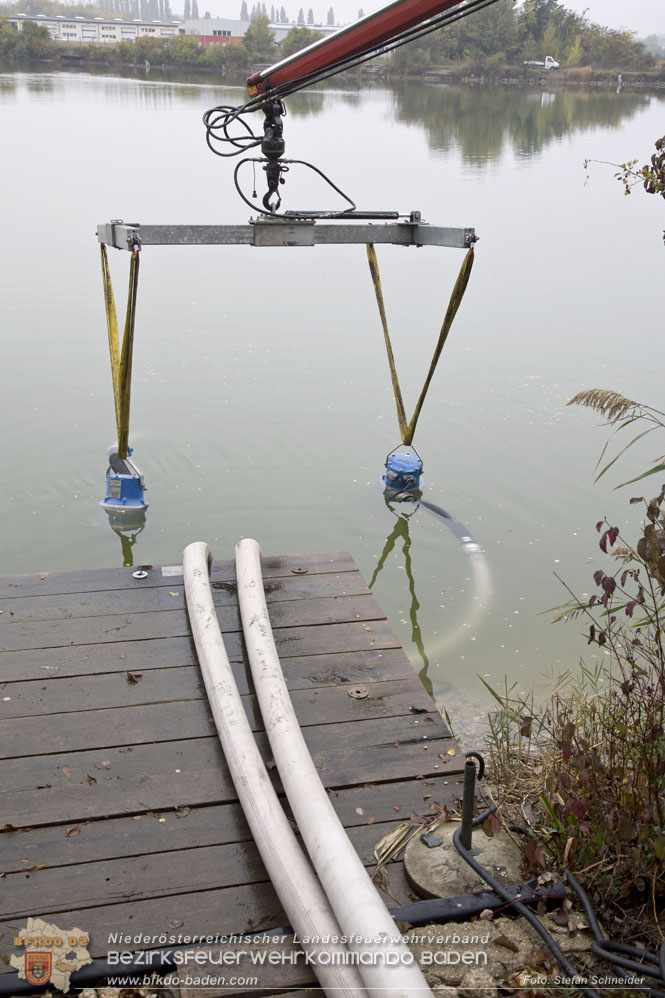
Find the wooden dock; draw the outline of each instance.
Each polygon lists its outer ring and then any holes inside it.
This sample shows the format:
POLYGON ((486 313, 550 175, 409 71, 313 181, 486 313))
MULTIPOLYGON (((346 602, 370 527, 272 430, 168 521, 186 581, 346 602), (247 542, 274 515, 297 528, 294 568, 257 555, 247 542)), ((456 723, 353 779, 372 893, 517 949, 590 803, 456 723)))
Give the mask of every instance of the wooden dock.
MULTIPOLYGON (((0 578, 0 796, 0 874, 0 958, 20 953, 13 940, 32 915, 65 929, 75 926, 89 934, 91 957, 105 957, 112 933, 228 935, 285 925, 286 921, 249 834, 221 750, 198 669, 179 567, 142 566, 147 576, 135 578, 136 567, 0 578)), ((413 813, 428 814, 459 797, 463 758, 349 554, 339 552, 263 558, 264 581, 277 647, 305 738, 335 807, 366 867, 374 868, 374 844, 413 813)), ((252 727, 270 769, 270 751, 264 736, 244 650, 232 561, 213 563, 211 579, 222 632, 252 727)), ((399 862, 389 866, 391 890, 401 904, 413 901, 399 862)))

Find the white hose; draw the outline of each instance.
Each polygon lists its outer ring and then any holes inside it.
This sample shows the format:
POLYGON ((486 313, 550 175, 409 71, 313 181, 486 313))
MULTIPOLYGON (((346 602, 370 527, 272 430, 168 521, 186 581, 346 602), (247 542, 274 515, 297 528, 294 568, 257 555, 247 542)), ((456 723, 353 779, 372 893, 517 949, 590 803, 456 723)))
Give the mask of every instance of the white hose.
POLYGON ((229 769, 249 826, 278 897, 326 995, 342 995, 351 998, 366 998, 367 993, 345 944, 326 942, 332 939, 339 940, 342 933, 320 884, 310 866, 281 807, 255 742, 232 672, 220 630, 210 588, 209 571, 211 552, 206 542, 195 542, 186 548, 183 555, 183 570, 188 611, 199 661, 214 719, 229 769))
POLYGON ((331 805, 306 745, 285 684, 270 625, 261 574, 260 549, 256 541, 247 539, 236 545, 236 573, 243 630, 255 688, 275 761, 301 835, 338 921, 358 962, 362 979, 372 998, 411 998, 432 993, 417 963, 402 938, 331 805))

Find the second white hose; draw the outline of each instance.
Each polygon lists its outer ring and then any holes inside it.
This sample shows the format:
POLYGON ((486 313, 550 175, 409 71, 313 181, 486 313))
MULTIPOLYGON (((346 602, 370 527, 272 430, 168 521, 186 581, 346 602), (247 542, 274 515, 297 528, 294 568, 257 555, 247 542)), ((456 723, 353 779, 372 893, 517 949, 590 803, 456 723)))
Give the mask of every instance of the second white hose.
POLYGON ((277 768, 300 832, 322 885, 359 966, 361 977, 372 998, 411 998, 432 993, 413 955, 407 947, 332 807, 305 742, 290 699, 276 649, 267 610, 261 572, 259 544, 246 538, 236 546, 236 573, 243 630, 256 693, 277 768))

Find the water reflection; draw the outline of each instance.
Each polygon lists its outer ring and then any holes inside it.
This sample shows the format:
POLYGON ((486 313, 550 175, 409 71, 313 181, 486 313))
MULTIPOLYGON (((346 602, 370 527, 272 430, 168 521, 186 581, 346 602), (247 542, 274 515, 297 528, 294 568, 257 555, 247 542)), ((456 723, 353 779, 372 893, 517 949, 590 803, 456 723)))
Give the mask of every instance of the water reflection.
POLYGON ((309 91, 304 91, 291 95, 288 99, 288 113, 296 117, 305 118, 320 114, 325 108, 327 95, 323 92, 318 90, 313 90, 309 91))
POLYGON ((401 85, 393 91, 394 111, 397 119, 412 124, 421 124, 425 127, 430 147, 443 153, 459 147, 465 161, 479 166, 498 159, 506 146, 511 145, 518 156, 529 158, 565 135, 598 127, 615 128, 647 106, 655 97, 641 93, 622 93, 619 99, 615 92, 591 93, 586 90, 578 92, 528 92, 500 87, 477 88, 452 86, 438 87, 401 85))
POLYGON ((109 526, 120 539, 122 556, 122 563, 124 567, 132 567, 134 562, 133 548, 137 542, 138 536, 143 530, 146 524, 146 508, 108 513, 109 526))
POLYGON ((433 685, 428 673, 429 663, 418 618, 419 603, 416 593, 411 554, 411 539, 409 529, 409 521, 419 507, 420 492, 395 492, 395 490, 384 489, 384 498, 386 505, 396 519, 392 530, 386 539, 382 552, 369 584, 371 591, 379 575, 396 544, 401 540, 410 597, 409 615, 411 624, 411 639, 417 650, 423 665, 419 672, 420 679, 430 695, 434 696, 433 685))
MULTIPOLYGON (((15 96, 17 90, 15 76, 7 74, 9 75, 0 75, 0 93, 3 99, 15 96)), ((7 70, 1 62, 0 65, 0 74, 4 74, 7 70)))
MULTIPOLYGON (((411 640, 423 664, 419 672, 419 679, 434 698, 434 676, 430 676, 430 657, 434 654, 438 656, 444 650, 448 651, 460 640, 465 637, 465 632, 477 626, 486 611, 490 593, 490 575, 485 553, 466 527, 443 508, 423 498, 422 492, 418 490, 398 491, 386 488, 383 494, 386 505, 396 519, 392 530, 387 537, 379 560, 369 583, 369 589, 373 588, 389 556, 401 540, 410 598, 409 615, 411 627, 411 640), (428 641, 429 655, 426 649, 418 617, 420 605, 417 595, 411 555, 411 541, 409 521, 420 508, 424 509, 451 532, 468 558, 473 582, 473 595, 471 604, 465 616, 450 626, 442 640, 438 642, 428 641)), ((440 694, 441 684, 437 682, 440 694)))
POLYGON ((35 74, 26 79, 26 87, 29 93, 37 95, 53 93, 53 78, 46 75, 39 75, 35 74))

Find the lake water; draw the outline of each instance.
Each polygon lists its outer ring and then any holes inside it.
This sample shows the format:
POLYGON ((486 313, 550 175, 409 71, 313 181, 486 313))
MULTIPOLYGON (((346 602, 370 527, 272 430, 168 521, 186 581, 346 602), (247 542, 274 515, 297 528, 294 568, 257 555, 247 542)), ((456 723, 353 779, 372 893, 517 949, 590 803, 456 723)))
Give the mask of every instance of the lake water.
MULTIPOLYGON (((628 490, 610 491, 661 451, 637 448, 595 487, 593 469, 607 435, 591 412, 565 404, 579 389, 601 386, 658 406, 662 384, 663 203, 638 192, 624 198, 610 166, 583 167, 583 160, 647 159, 664 128, 662 95, 406 85, 357 91, 340 86, 291 98, 285 128, 288 156, 315 161, 365 209, 420 210, 432 224, 475 227, 480 237, 474 271, 422 414, 415 442, 425 461, 425 496, 464 523, 485 553, 470 559, 446 526, 421 508, 406 520, 385 505, 379 482, 385 456, 399 441, 385 352, 363 246, 292 249, 145 247, 142 258, 134 365, 131 441, 150 490, 148 520, 130 552, 135 563, 178 563, 186 543, 205 538, 218 558, 230 558, 239 538, 254 535, 269 554, 349 548, 368 581, 382 565, 372 588, 411 658, 463 732, 482 713, 488 698, 477 676, 527 689, 545 673, 574 666, 588 650, 577 623, 552 625, 546 610, 567 599, 555 572, 579 593, 590 591, 591 575, 602 561, 593 524, 605 515, 621 526, 635 524, 628 490)), ((0 321, 3 413, 2 574, 122 565, 124 552, 98 504, 104 493, 107 449, 115 437, 96 225, 117 218, 148 223, 244 223, 249 213, 232 188, 232 163, 213 156, 205 145, 201 115, 211 105, 244 101, 241 87, 45 72, 0 74, 3 157, 0 321)), ((461 259, 461 250, 379 248, 384 291, 407 410, 420 389, 461 259)), ((117 301, 124 301, 128 254, 110 251, 117 301)), ((303 206, 295 172, 289 180, 290 205, 303 206)))

